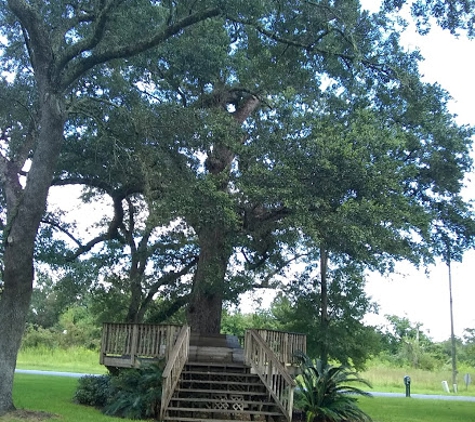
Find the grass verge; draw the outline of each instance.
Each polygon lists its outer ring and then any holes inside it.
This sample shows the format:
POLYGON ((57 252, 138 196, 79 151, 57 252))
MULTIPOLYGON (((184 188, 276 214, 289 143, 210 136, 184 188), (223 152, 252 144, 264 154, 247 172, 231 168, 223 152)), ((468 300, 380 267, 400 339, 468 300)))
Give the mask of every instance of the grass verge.
MULTIPOLYGON (((17 416, 9 415, 0 418, 0 422, 36 421, 87 422, 125 422, 130 420, 105 416, 98 410, 88 407, 75 404, 72 399, 77 385, 77 379, 61 377, 15 374, 14 395, 15 404, 22 412, 17 413, 17 416), (53 417, 49 417, 52 413, 53 417)), ((394 398, 377 397, 359 399, 360 407, 371 416, 375 422, 475 422, 475 403, 471 402, 413 399, 415 398, 394 398)))
MULTIPOLYGON (((447 380, 450 386, 452 376, 450 370, 428 371, 417 369, 392 368, 381 365, 370 366, 367 371, 361 373, 360 376, 370 382, 373 387, 373 391, 405 393, 405 387, 403 381, 404 375, 410 375, 411 379, 411 394, 426 394, 451 395, 444 392, 442 385, 442 381, 447 380)), ((466 388, 463 379, 463 371, 458 375, 459 381, 458 391, 456 395, 471 396, 475 396, 475 388, 473 384, 466 388)), ((451 391, 453 396, 453 390, 451 386, 451 391)))
POLYGON ((77 385, 78 380, 73 378, 38 375, 16 374, 15 377, 13 394, 15 406, 21 411, 0 417, 0 422, 35 421, 87 422, 125 422, 131 420, 106 416, 98 410, 90 407, 78 405, 73 402, 73 398, 77 385), (47 417, 52 414, 54 417, 47 417))
POLYGON ((72 372, 97 374, 106 373, 105 367, 99 364, 99 352, 97 351, 76 347, 65 349, 41 347, 27 348, 20 350, 17 361, 17 369, 27 369, 72 372))
POLYGON ((364 398, 358 399, 361 408, 372 417, 374 422, 475 422, 475 403, 471 402, 439 400, 427 399, 428 400, 409 398, 397 398, 376 397, 372 398, 364 398))

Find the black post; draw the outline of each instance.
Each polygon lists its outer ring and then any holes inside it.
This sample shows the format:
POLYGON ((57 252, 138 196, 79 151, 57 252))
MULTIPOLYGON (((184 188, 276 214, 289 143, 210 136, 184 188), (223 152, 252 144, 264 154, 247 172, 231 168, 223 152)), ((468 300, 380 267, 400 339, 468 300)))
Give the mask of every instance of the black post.
POLYGON ((406 389, 406 397, 410 397, 410 386, 411 380, 410 376, 406 375, 404 378, 404 382, 406 389))

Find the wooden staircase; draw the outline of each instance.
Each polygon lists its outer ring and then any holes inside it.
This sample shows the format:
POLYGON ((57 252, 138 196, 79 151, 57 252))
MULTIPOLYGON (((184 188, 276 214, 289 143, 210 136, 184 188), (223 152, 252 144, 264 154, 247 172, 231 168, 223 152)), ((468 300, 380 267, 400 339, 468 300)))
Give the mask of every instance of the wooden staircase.
POLYGON ((123 324, 105 323, 103 331, 100 362, 111 369, 136 367, 162 359, 167 362, 162 375, 162 395, 160 421, 198 422, 203 421, 220 422, 232 420, 277 422, 284 421, 291 422, 295 382, 292 377, 296 351, 306 352, 305 335, 271 330, 246 330, 243 349, 235 336, 223 335, 203 335, 191 332, 189 327, 166 326, 147 324, 123 324))
POLYGON ((248 421, 279 421, 287 419, 278 407, 257 374, 251 373, 250 368, 243 363, 233 363, 221 361, 215 362, 188 362, 183 370, 177 387, 174 392, 164 416, 164 421, 197 422, 203 421, 218 422, 233 420, 248 421))

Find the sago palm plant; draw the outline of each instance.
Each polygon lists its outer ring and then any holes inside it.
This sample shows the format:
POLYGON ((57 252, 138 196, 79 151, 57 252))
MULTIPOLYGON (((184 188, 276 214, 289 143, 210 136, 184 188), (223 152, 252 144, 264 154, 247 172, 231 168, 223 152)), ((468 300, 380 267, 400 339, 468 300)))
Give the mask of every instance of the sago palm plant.
POLYGON ((372 422, 371 418, 357 406, 357 396, 370 396, 372 395, 350 384, 357 383, 362 383, 371 388, 371 385, 359 376, 356 372, 345 366, 334 366, 326 365, 320 360, 312 360, 302 353, 297 356, 300 361, 301 373, 296 379, 298 388, 296 395, 296 406, 305 412, 307 422, 372 422))

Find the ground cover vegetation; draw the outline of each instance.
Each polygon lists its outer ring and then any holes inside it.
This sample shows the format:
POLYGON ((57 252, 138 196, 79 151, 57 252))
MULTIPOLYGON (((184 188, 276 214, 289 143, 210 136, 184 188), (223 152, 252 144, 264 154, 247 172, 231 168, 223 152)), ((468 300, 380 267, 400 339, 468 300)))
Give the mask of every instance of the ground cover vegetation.
POLYGON ((109 374, 98 376, 86 376, 79 379, 79 384, 74 395, 74 400, 80 404, 94 407, 101 410, 104 414, 111 416, 118 416, 133 419, 158 419, 160 412, 163 364, 159 363, 145 366, 138 369, 126 369, 114 374, 109 374))
MULTIPOLYGON (((78 383, 76 378, 40 376, 16 374, 13 393, 19 411, 0 417, 0 422, 9 422, 28 421, 33 422, 61 420, 68 422, 86 421, 109 422, 125 422, 129 420, 105 415, 93 407, 78 405, 73 399, 78 383), (36 409, 36 411, 27 411, 27 409, 36 409)), ((473 413, 473 403, 465 402, 443 401, 397 398, 384 398, 380 397, 366 398, 358 398, 358 405, 377 422, 444 422, 448 420, 456 422, 469 422, 474 420, 473 413)))
MULTIPOLYGON (((291 263, 301 263, 306 269, 284 289, 283 300, 312 304, 321 341, 314 344, 321 361, 358 359, 357 340, 350 349, 331 350, 333 336, 370 335, 356 322, 348 328, 339 321, 355 321, 370 304, 361 295, 364 270, 390 271, 396 260, 407 259, 419 266, 441 255, 448 263, 472 245, 474 230, 471 206, 460 197, 464 176, 470 169, 471 128, 458 126, 447 109, 448 95, 439 86, 423 83, 418 71, 419 53, 403 51, 398 41, 403 23, 395 13, 407 2, 385 1, 379 13, 369 14, 357 2, 295 1, 229 2, 224 1, 134 2, 103 0, 84 2, 9 0, 0 4, 1 40, 0 170, 2 217, 2 269, 0 313, 0 341, 0 415, 13 409, 13 375, 33 291, 33 261, 50 264, 57 275, 40 286, 58 295, 50 326, 65 309, 79 303, 79 312, 94 306, 104 311, 101 318, 139 322, 186 318, 193 329, 211 333, 220 332, 223 304, 235 301, 240 293, 254 289, 281 287, 279 277, 291 263), (96 232, 90 239, 63 220, 61 212, 45 212, 49 186, 83 185, 85 202, 108 197, 113 211, 95 226, 96 232)), ((427 31, 430 17, 453 32, 464 30, 473 35, 473 6, 470 1, 411 1, 420 32, 427 31)), ((83 345, 94 348, 93 337, 83 339, 83 345)), ((33 308, 38 315, 47 309, 33 308)))
MULTIPOLYGON (((358 347, 359 359, 352 360, 346 356, 341 360, 337 358, 343 340, 336 337, 330 349, 333 364, 350 366, 356 369, 379 391, 388 391, 401 392, 403 376, 409 373, 413 379, 412 389, 416 393, 441 393, 441 381, 450 379, 451 347, 450 341, 434 342, 424 330, 421 324, 410 321, 406 317, 388 316, 388 326, 384 328, 376 327, 365 327, 368 339, 366 343, 358 347)), ((24 369, 63 370, 71 372, 94 373, 104 373, 106 369, 98 364, 99 349, 95 346, 91 348, 84 348, 83 338, 93 338, 89 344, 95 345, 99 344, 100 325, 94 314, 87 315, 83 312, 74 312, 71 307, 66 313, 80 315, 85 319, 76 321, 77 327, 73 324, 68 325, 68 333, 64 333, 64 325, 58 323, 45 327, 35 325, 35 313, 29 316, 34 319, 29 320, 18 359, 18 367, 24 369)), ((222 332, 243 338, 246 329, 259 328, 301 332, 307 334, 307 349, 310 357, 318 358, 318 337, 313 334, 315 327, 311 320, 318 317, 302 310, 295 317, 287 312, 288 306, 278 298, 269 310, 261 311, 251 314, 243 314, 229 310, 223 312, 222 332), (302 321, 305 317, 307 322, 305 327, 302 321)), ((460 393, 464 392, 463 375, 469 373, 474 376, 473 370, 475 355, 473 330, 467 329, 463 338, 456 340, 460 393)), ((467 390, 469 394, 473 394, 472 387, 467 390)), ((348 342, 355 341, 350 336, 348 342)), ((92 312, 91 308, 87 308, 87 312, 92 312)))

